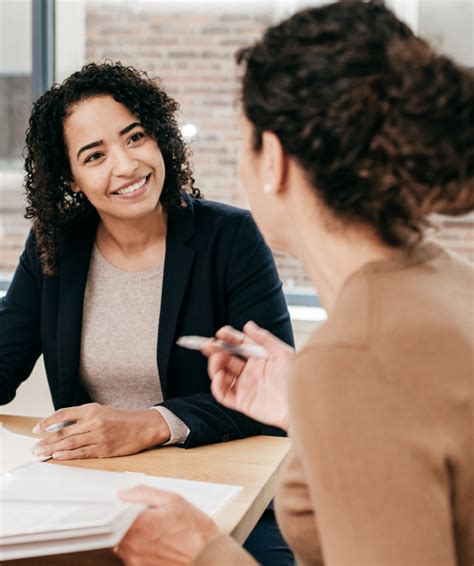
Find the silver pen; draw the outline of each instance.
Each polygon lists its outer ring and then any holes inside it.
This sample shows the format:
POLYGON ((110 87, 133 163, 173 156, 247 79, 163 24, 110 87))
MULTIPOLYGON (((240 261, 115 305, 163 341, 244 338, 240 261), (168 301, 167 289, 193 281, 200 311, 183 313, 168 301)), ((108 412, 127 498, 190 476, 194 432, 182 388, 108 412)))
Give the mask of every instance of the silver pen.
MULTIPOLYGON (((246 359, 253 357, 263 359, 267 359, 270 357, 268 352, 261 346, 252 344, 231 344, 222 340, 214 339, 214 345, 231 354, 246 359)), ((211 338, 196 336, 182 336, 176 342, 179 346, 194 350, 200 350, 205 343, 208 342, 211 338)))
POLYGON ((48 433, 57 432, 65 428, 74 424, 78 421, 72 420, 64 420, 66 421, 62 421, 55 423, 54 423, 48 426, 44 429, 44 432, 48 433))

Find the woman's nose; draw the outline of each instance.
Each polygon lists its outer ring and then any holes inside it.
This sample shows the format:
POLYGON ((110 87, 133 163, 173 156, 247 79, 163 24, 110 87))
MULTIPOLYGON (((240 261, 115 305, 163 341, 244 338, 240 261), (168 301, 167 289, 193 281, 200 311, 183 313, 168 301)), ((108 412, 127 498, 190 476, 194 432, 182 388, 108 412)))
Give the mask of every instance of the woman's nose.
POLYGON ((123 149, 115 150, 113 157, 113 174, 116 176, 129 176, 134 173, 138 166, 138 162, 130 153, 123 149))

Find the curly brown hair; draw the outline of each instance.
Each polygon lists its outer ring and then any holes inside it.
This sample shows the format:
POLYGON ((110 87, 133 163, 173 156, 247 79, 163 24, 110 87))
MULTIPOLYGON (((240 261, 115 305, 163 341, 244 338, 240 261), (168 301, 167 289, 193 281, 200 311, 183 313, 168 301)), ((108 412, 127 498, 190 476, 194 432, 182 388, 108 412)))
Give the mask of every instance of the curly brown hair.
POLYGON ((165 208, 182 206, 182 193, 187 192, 197 199, 204 197, 195 185, 189 160, 189 151, 181 135, 176 118, 179 104, 165 93, 156 80, 149 77, 146 72, 124 66, 119 62, 107 61, 101 64, 91 63, 69 77, 61 84, 55 84, 35 102, 29 122, 24 153, 26 174, 24 182, 27 204, 25 218, 33 220, 33 227, 43 271, 47 276, 55 274, 65 233, 72 226, 89 216, 96 214, 95 210, 83 193, 74 193, 71 189, 72 178, 63 129, 64 121, 77 103, 96 96, 110 95, 137 117, 147 133, 157 141, 164 159, 166 173, 160 201, 165 208))
POLYGON ((254 126, 254 150, 260 151, 263 131, 275 132, 286 151, 300 163, 321 200, 337 219, 370 225, 383 241, 391 246, 408 247, 422 238, 429 213, 463 214, 474 209, 474 77, 472 72, 459 67, 447 58, 438 55, 379 1, 363 2, 349 0, 300 12, 278 25, 269 28, 260 42, 237 52, 237 63, 243 63, 242 102, 244 112, 254 126))

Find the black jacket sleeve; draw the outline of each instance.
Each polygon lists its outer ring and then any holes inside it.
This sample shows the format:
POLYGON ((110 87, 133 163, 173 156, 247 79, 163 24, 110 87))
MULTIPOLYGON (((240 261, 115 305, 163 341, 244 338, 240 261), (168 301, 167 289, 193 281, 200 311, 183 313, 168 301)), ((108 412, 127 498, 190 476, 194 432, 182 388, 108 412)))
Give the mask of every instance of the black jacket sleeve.
POLYGON ((28 378, 41 352, 40 323, 41 318, 40 305, 40 295, 38 285, 38 263, 36 259, 36 249, 33 235, 30 233, 12 281, 6 294, 0 301, 0 404, 9 403, 15 396, 16 390, 21 383, 28 378))
MULTIPOLYGON (((242 218, 231 247, 224 275, 224 283, 226 291, 226 323, 240 330, 248 320, 252 320, 262 327, 267 329, 287 343, 293 345, 293 336, 289 314, 272 254, 250 216, 247 212, 242 218)), ((217 402, 209 391, 169 399, 159 404, 166 407, 190 427, 190 433, 184 446, 186 448, 262 434, 277 435, 285 435, 280 429, 264 425, 237 412, 224 407, 217 402)))

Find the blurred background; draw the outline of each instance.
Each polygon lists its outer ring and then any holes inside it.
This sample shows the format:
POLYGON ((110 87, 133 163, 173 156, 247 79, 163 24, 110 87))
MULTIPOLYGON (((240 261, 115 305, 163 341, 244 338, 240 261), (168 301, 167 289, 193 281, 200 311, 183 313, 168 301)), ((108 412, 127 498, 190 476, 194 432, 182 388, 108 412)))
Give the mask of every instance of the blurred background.
MULTIPOLYGON (((59 82, 87 62, 109 59, 138 67, 161 79, 163 86, 181 105, 180 121, 183 134, 191 144, 196 183, 207 198, 245 207, 247 203, 237 175, 237 71, 233 56, 237 49, 254 41, 267 26, 304 7, 326 3, 321 1, 278 0, 0 0, 0 294, 6 290, 17 263, 30 224, 23 219, 24 199, 22 184, 22 150, 32 102, 54 82, 59 82)), ((387 0, 387 4, 418 33, 437 48, 465 66, 474 68, 474 0, 387 0)), ((302 345, 316 324, 325 319, 325 313, 319 306, 317 294, 295 259, 275 252, 275 257, 290 308, 298 345, 302 345)), ((474 260, 474 214, 457 219, 435 218, 439 228, 433 236, 470 260, 474 260)), ((51 408, 42 368, 40 363, 35 370, 35 377, 20 388, 18 398, 7 408, 9 412, 40 415, 47 414, 51 408)))

